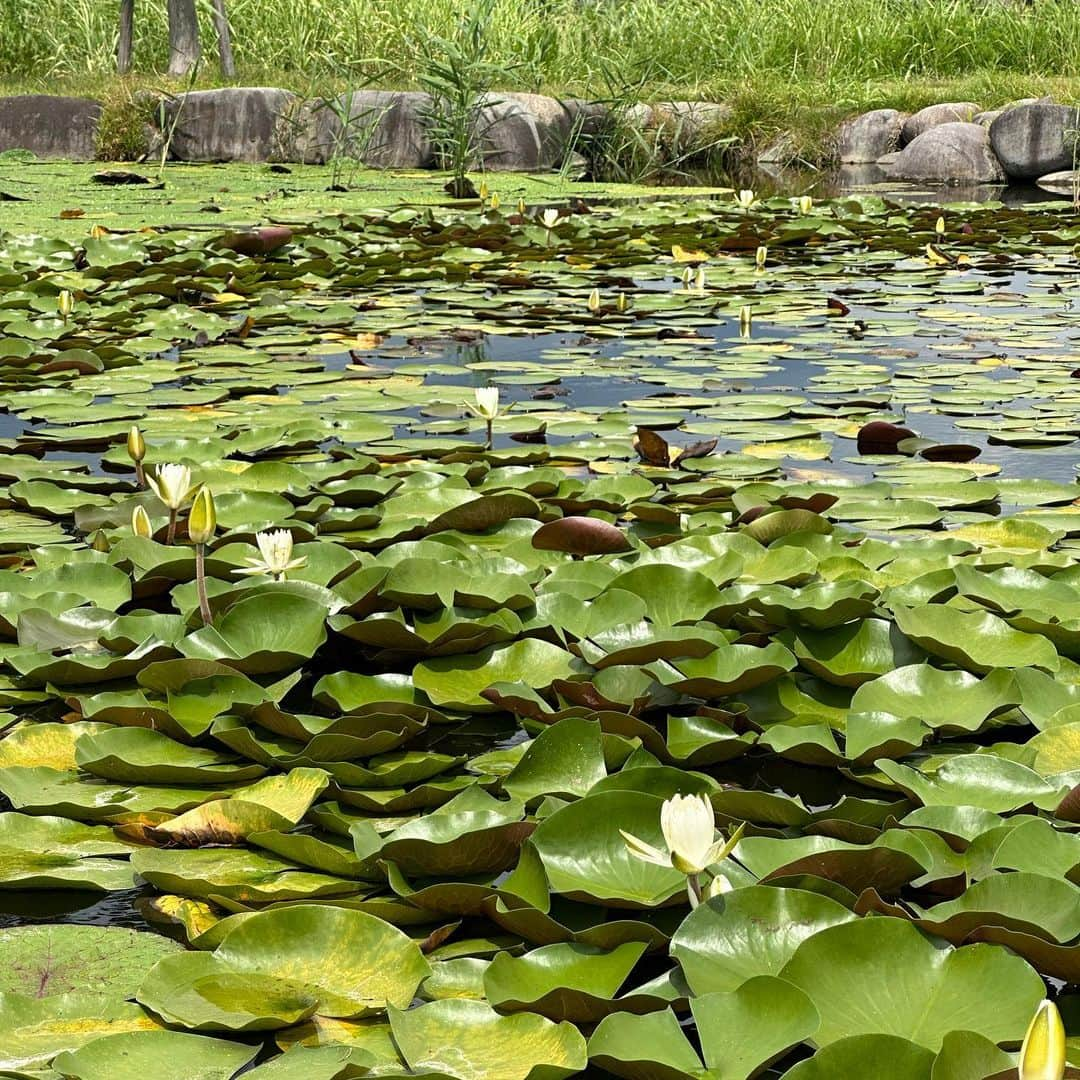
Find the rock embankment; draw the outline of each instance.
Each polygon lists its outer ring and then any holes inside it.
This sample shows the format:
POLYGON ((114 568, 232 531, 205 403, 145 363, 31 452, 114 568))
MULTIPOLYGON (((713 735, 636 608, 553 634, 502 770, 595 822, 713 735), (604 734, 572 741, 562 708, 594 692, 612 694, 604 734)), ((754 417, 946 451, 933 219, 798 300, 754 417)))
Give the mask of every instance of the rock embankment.
MULTIPOLYGON (((146 126, 146 149, 185 162, 297 162, 320 164, 347 157, 381 169, 428 169, 438 165, 438 140, 432 98, 413 91, 360 90, 332 100, 305 99, 286 89, 263 87, 196 91, 170 98, 152 110, 157 123, 146 126)), ((1080 108, 1042 99, 1026 99, 988 112, 975 102, 944 102, 907 114, 891 108, 878 109, 843 121, 833 139, 833 157, 842 164, 880 168, 885 179, 965 184, 1044 183, 1051 190, 1074 190, 1079 179, 1080 108)), ((586 149, 589 140, 617 125, 652 132, 649 142, 681 159, 714 145, 732 112, 722 103, 678 101, 633 105, 614 116, 606 106, 578 99, 560 100, 539 94, 492 92, 479 110, 474 135, 478 164, 490 170, 542 171, 559 168, 586 149)), ((0 99, 0 152, 25 148, 39 157, 89 161, 96 156, 103 106, 84 98, 29 95, 0 99)), ((757 153, 762 166, 782 166, 796 157, 797 140, 783 132, 757 153)))

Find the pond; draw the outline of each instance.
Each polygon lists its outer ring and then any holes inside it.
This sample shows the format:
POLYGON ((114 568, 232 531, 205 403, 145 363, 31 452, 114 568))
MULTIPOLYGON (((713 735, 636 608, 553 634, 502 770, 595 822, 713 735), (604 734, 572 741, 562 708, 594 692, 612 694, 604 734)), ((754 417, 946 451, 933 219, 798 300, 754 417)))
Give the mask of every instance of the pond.
POLYGON ((925 202, 861 192, 820 200, 762 193, 613 205, 358 208, 345 216, 275 206, 273 228, 235 232, 188 221, 148 230, 0 237, 0 709, 0 1069, 17 1076, 190 1077, 197 1061, 207 1077, 419 1076, 482 1080, 602 1076, 856 1078, 923 1080, 1007 1075, 1040 1000, 1055 995, 1070 1026, 1080 968, 1080 740, 1080 361, 1080 218, 1069 203, 925 202))

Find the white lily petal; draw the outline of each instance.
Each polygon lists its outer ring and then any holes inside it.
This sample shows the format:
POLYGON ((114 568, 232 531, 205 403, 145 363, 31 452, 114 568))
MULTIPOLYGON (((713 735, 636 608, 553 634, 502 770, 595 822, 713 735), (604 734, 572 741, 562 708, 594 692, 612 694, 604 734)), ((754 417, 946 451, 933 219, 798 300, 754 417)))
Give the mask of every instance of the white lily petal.
POLYGON ((670 857, 665 853, 630 833, 620 829, 620 834, 623 838, 630 853, 641 860, 666 867, 671 867, 670 857))

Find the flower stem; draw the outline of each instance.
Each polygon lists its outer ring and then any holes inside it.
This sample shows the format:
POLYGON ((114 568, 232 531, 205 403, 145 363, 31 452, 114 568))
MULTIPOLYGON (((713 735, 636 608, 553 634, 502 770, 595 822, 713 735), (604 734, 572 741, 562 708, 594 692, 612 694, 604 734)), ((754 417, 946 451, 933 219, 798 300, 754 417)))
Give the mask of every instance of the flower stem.
POLYGON ((205 545, 199 544, 195 546, 196 569, 196 580, 200 611, 204 625, 210 625, 212 621, 212 613, 210 608, 206 585, 205 556, 205 545))
POLYGON ((169 514, 169 521, 166 541, 167 545, 174 545, 177 527, 178 511, 175 509, 170 509, 169 514))
POLYGON ((135 465, 136 478, 137 486, 141 489, 145 489, 146 487, 144 468, 142 462, 137 462, 135 465))
POLYGON ((702 899, 703 893, 699 875, 695 874, 687 875, 687 890, 691 908, 696 908, 700 903, 702 899))
POLYGON ((493 445, 493 420, 489 418, 486 422, 486 445, 487 449, 491 449, 493 445))

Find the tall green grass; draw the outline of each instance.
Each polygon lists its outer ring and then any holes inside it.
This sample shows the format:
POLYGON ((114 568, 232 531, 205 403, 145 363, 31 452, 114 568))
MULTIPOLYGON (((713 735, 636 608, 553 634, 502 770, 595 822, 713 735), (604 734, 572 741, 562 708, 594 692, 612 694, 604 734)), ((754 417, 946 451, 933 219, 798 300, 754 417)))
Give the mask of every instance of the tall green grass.
MULTIPOLYGON (((1080 100, 1080 0, 824 0, 495 0, 487 28, 491 65, 509 73, 497 89, 520 89, 612 99, 704 98, 732 103, 734 119, 716 136, 736 136, 745 146, 787 129, 807 161, 827 158, 830 132, 840 116, 875 107, 917 108, 940 100, 973 100, 989 108, 1022 96, 1052 94, 1065 101, 1080 100)), ((282 85, 310 96, 362 86, 416 87, 425 50, 418 43, 427 33, 449 36, 471 0, 228 0, 241 84, 282 85)), ((138 86, 159 86, 167 57, 165 0, 137 0, 135 76, 119 84, 113 78, 117 0, 0 0, 0 93, 30 89, 68 90, 102 97, 124 115, 138 86)), ((207 61, 199 76, 203 86, 217 82, 208 0, 199 0, 205 10, 207 61)))
MULTIPOLYGON (((489 28, 496 58, 517 65, 521 83, 557 89, 598 89, 602 64, 615 64, 633 78, 644 73, 655 86, 701 90, 742 81, 804 80, 815 84, 919 77, 954 78, 985 72, 1056 76, 1080 74, 1080 4, 1073 0, 1037 0, 1030 6, 1018 0, 498 0, 489 28)), ((350 65, 404 84, 414 82, 418 54, 413 45, 418 25, 445 34, 463 11, 462 0, 229 0, 241 77, 267 72, 338 73, 350 65)), ((8 78, 62 79, 106 74, 113 66, 116 3, 105 0, 0 0, 0 71, 8 78)), ((137 16, 136 67, 159 70, 165 60, 165 0, 139 0, 137 16)))

